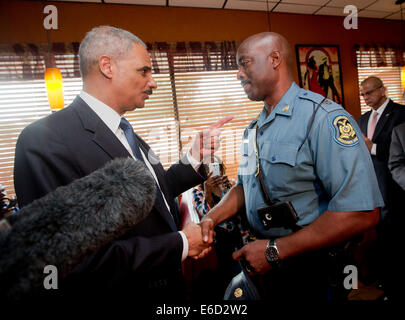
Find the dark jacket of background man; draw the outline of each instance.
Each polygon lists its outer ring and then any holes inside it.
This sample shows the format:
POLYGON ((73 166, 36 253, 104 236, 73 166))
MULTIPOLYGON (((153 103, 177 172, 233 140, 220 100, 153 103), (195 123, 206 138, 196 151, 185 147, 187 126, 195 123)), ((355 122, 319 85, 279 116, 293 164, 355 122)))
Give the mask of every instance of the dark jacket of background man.
POLYGON ((389 168, 392 174, 393 178, 401 187, 405 192, 405 122, 393 129, 391 145, 390 150, 389 164, 389 168))

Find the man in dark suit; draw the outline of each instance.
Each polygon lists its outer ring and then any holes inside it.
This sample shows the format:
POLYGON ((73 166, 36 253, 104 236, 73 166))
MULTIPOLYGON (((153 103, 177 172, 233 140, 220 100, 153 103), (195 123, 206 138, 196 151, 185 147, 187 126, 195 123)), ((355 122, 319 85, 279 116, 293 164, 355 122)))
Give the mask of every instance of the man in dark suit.
POLYGON ((388 162, 391 138, 393 128, 401 123, 405 122, 405 107, 392 101, 392 100, 386 97, 386 89, 381 79, 374 77, 369 77, 362 81, 360 91, 367 105, 373 108, 361 116, 358 121, 360 127, 362 131, 367 146, 370 152, 376 173, 381 193, 385 202, 385 206, 381 212, 381 216, 382 222, 390 219, 389 214, 392 197, 397 186, 392 179, 391 174, 388 168, 388 162))
POLYGON ((405 192, 405 123, 393 128, 392 139, 390 149, 389 163, 388 164, 394 180, 399 184, 405 192))
MULTIPOLYGON (((388 167, 388 163, 392 132, 394 127, 405 122, 405 107, 392 101, 392 100, 386 97, 386 89, 382 81, 377 77, 371 76, 361 82, 360 92, 366 103, 372 109, 361 116, 358 121, 360 127, 367 146, 370 152, 377 178, 380 190, 384 199, 385 205, 381 210, 381 218, 380 223, 377 229, 377 243, 380 249, 376 251, 382 251, 386 252, 386 246, 390 246, 389 242, 389 235, 392 229, 392 220, 395 215, 401 213, 401 209, 398 205, 398 200, 400 196, 400 189, 398 185, 393 179, 388 167)), ((381 277, 385 278, 390 271, 384 268, 390 264, 386 261, 382 261, 380 252, 377 260, 381 262, 381 266, 376 266, 382 273, 381 277)))
POLYGON ((206 155, 214 152, 219 146, 219 127, 232 118, 225 118, 198 135, 192 148, 181 160, 166 171, 146 142, 133 132, 131 125, 122 117, 125 112, 144 107, 145 101, 157 86, 151 74, 151 62, 145 45, 139 38, 124 30, 107 26, 92 29, 82 41, 79 51, 80 67, 84 85, 83 90, 67 108, 35 122, 24 129, 19 138, 16 146, 14 178, 18 201, 22 207, 41 197, 60 186, 65 185, 98 169, 112 159, 120 157, 132 157, 143 161, 155 179, 157 188, 156 200, 151 213, 130 232, 85 259, 64 282, 67 294, 106 294, 112 297, 120 293, 132 299, 178 299, 184 297, 181 263, 187 256, 204 255, 208 248, 202 241, 200 227, 192 222, 179 231, 181 217, 174 199, 182 192, 202 182, 207 177, 199 167, 201 159, 206 155))

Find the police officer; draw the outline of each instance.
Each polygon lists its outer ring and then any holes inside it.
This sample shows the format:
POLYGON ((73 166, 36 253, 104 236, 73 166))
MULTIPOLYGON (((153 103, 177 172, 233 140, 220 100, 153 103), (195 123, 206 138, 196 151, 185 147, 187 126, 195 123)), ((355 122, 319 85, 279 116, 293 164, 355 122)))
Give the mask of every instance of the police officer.
MULTIPOLYGON (((276 33, 265 32, 248 37, 238 49, 237 56, 239 67, 238 77, 249 99, 256 101, 264 101, 264 107, 257 119, 253 121, 244 133, 241 153, 242 157, 238 173, 238 182, 218 205, 207 214, 201 223, 204 241, 213 242, 213 228, 245 206, 250 227, 256 235, 256 240, 249 243, 233 254, 234 259, 246 261, 252 275, 262 274, 266 290, 264 298, 286 300, 327 299, 327 248, 350 238, 375 225, 379 218, 379 209, 383 204, 370 157, 356 122, 342 107, 318 94, 300 88, 294 83, 291 66, 292 52, 285 38, 276 33), (262 207, 268 206, 257 175, 259 167, 265 188, 273 204, 290 202, 298 217, 296 227, 280 225, 266 229, 258 213, 262 207)), ((282 214, 288 220, 289 211, 282 214)))

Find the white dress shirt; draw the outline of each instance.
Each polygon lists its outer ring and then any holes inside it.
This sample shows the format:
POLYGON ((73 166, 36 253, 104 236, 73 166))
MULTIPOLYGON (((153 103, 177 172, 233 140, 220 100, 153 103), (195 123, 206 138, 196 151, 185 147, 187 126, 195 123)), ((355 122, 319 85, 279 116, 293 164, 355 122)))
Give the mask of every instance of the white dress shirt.
MULTIPOLYGON (((377 125, 379 120, 386 107, 389 102, 389 101, 388 97, 383 104, 376 110, 374 110, 373 108, 368 121, 367 133, 368 132, 370 131, 371 121, 375 112, 379 115, 377 115, 376 127, 377 125)), ((373 143, 372 148, 370 153, 373 155, 377 155, 376 154, 377 145, 373 143)))
MULTIPOLYGON (((133 158, 136 159, 122 129, 119 127, 121 119, 121 116, 114 110, 107 105, 92 96, 84 91, 80 91, 80 96, 89 106, 100 118, 106 125, 116 136, 124 146, 133 158)), ((140 147, 141 154, 147 167, 153 176, 159 188, 160 188, 159 182, 157 178, 154 170, 141 148, 140 147)), ((183 244, 182 261, 186 259, 188 254, 188 241, 183 231, 179 231, 180 234, 183 240, 183 244)), ((187 159, 194 169, 197 171, 201 163, 194 159, 188 151, 187 154, 187 159)), ((167 208, 170 213, 170 208, 165 197, 163 193, 162 194, 163 198, 167 208)))

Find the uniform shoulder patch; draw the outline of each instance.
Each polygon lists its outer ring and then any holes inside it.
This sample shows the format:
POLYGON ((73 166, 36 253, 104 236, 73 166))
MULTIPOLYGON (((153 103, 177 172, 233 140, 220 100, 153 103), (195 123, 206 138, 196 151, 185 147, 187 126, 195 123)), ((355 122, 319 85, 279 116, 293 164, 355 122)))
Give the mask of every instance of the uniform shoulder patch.
POLYGON ((347 116, 345 115, 337 115, 332 121, 332 126, 334 130, 334 140, 339 144, 343 146, 354 146, 358 144, 359 140, 356 133, 347 116))

